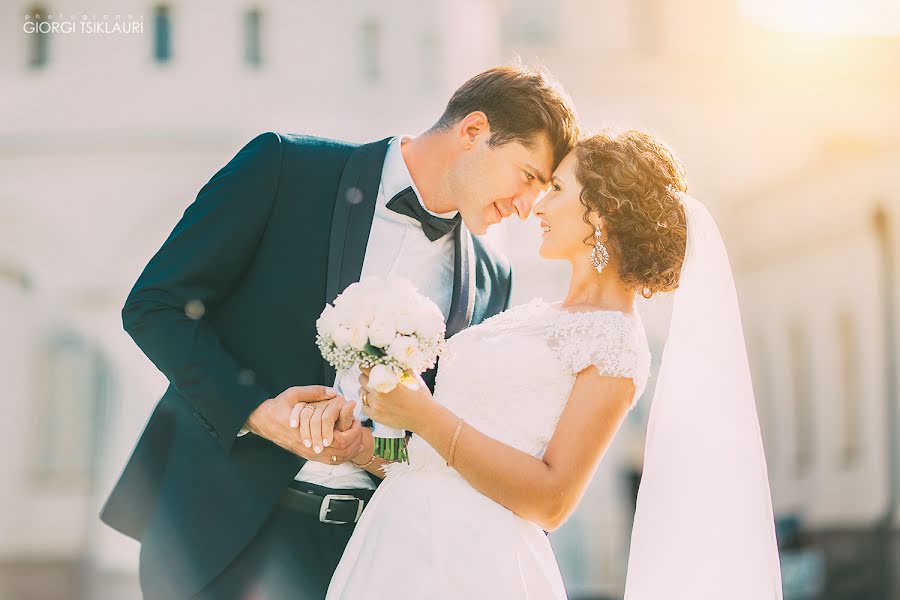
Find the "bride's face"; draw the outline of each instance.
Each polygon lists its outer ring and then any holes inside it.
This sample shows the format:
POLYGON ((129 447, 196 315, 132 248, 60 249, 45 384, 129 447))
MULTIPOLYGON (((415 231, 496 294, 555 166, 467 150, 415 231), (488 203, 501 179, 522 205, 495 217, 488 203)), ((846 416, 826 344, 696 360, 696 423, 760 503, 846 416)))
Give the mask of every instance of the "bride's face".
POLYGON ((581 187, 578 183, 574 172, 576 161, 575 152, 570 152, 562 161, 552 177, 550 191, 542 197, 533 208, 543 230, 539 252, 541 257, 548 259, 561 259, 576 260, 590 254, 592 248, 585 240, 593 235, 594 228, 585 222, 584 217, 586 209, 580 200, 581 187))

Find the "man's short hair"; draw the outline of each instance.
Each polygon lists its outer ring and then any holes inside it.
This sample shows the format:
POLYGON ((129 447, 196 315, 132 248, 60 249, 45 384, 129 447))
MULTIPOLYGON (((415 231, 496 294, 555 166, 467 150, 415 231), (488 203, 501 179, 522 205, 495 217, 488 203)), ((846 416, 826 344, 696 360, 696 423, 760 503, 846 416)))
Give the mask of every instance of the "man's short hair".
POLYGON ((544 70, 528 66, 506 66, 492 68, 469 79, 451 97, 443 114, 432 129, 437 130, 447 129, 473 112, 480 111, 486 114, 491 130, 490 146, 495 146, 516 141, 530 148, 539 134, 545 133, 552 147, 554 169, 576 143, 579 134, 576 114, 571 100, 560 85, 544 70))

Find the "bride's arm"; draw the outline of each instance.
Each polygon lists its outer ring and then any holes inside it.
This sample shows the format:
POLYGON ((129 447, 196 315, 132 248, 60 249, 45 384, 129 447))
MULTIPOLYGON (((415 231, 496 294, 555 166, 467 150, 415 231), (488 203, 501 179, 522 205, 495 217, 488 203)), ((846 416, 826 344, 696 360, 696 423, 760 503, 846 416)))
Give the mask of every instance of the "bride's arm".
MULTIPOLYGON (((599 461, 625 417, 634 394, 634 385, 631 379, 600 375, 593 365, 579 374, 552 438, 542 458, 536 458, 486 435, 464 423, 455 447, 453 466, 475 489, 519 515, 551 532, 562 525, 577 505, 592 476, 599 461)), ((406 427, 421 437, 447 460, 453 436, 460 418, 446 407, 431 400, 430 396, 419 395, 415 401, 398 399, 381 403, 386 411, 393 412, 399 409, 405 413, 406 427)))

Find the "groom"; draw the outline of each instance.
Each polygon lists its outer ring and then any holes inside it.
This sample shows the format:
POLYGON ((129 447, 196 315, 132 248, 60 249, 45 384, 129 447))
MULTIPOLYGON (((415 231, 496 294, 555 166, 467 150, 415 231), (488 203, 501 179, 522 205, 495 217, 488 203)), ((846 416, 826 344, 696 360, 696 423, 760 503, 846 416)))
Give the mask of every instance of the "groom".
POLYGON ((438 122, 420 137, 398 136, 363 145, 290 134, 265 133, 253 139, 200 190, 199 194, 137 280, 122 311, 125 330, 170 382, 100 516, 108 525, 141 542, 140 582, 147 600, 250 598, 321 599, 362 509, 380 480, 361 468, 372 455, 372 432, 353 417, 349 397, 358 389, 353 375, 339 382, 315 346, 315 322, 325 304, 362 276, 395 274, 409 279, 439 306, 447 319, 447 337, 508 307, 511 270, 507 262, 474 236, 513 213, 525 219, 554 169, 578 136, 575 114, 563 91, 542 72, 522 67, 502 67, 474 76, 455 92, 438 122), (321 409, 314 418, 326 433, 304 444, 288 417, 298 401, 321 409))

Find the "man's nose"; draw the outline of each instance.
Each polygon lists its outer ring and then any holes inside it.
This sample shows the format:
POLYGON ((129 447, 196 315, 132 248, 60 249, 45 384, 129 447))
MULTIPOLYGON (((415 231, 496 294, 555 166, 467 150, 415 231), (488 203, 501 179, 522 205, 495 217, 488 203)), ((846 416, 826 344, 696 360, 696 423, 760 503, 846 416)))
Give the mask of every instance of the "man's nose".
POLYGON ((513 205, 518 215, 521 220, 526 220, 529 216, 538 196, 537 192, 526 192, 519 195, 513 200, 513 205))

